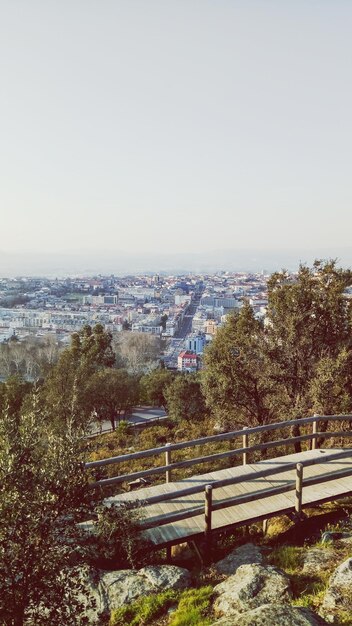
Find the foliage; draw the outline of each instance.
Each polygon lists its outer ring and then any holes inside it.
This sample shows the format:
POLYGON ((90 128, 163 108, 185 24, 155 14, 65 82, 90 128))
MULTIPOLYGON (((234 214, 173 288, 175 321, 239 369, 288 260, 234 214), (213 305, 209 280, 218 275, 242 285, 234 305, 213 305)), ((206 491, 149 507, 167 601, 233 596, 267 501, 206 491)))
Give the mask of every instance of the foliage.
POLYGON ((106 332, 101 325, 97 324, 93 329, 89 326, 84 326, 81 331, 72 335, 71 340, 71 345, 62 352, 57 363, 50 372, 43 386, 41 397, 42 401, 42 409, 48 419, 56 424, 61 429, 68 420, 73 419, 76 425, 86 429, 92 419, 93 409, 90 396, 85 392, 92 376, 101 369, 112 367, 116 361, 111 345, 112 338, 111 334, 106 332))
POLYGON ((117 357, 123 367, 127 369, 130 374, 142 374, 156 366, 160 352, 161 346, 159 337, 149 335, 145 333, 127 332, 122 332, 115 336, 114 347, 117 357))
POLYGON ((209 609, 213 591, 212 587, 208 586, 197 589, 189 589, 182 593, 178 607, 172 615, 170 622, 170 626, 206 626, 210 625, 212 620, 206 617, 207 613, 209 609))
POLYGON ((26 399, 32 390, 32 384, 24 381, 22 379, 19 375, 13 375, 8 378, 6 382, 0 384, 0 411, 6 408, 8 412, 13 418, 17 419, 21 411, 23 405, 26 399))
POLYGON ((168 385, 164 393, 167 404, 169 417, 173 420, 178 421, 183 419, 190 422, 202 420, 206 417, 207 412, 199 378, 197 374, 180 374, 168 385))
POLYGON ((109 420, 114 431, 115 427, 116 418, 126 414, 138 400, 138 380, 123 369, 114 369, 104 368, 94 373, 87 384, 85 391, 85 400, 90 409, 94 411, 99 421, 109 420))
POLYGON ((139 509, 132 509, 125 505, 121 505, 118 507, 111 507, 100 505, 96 510, 98 517, 95 527, 95 537, 92 542, 93 552, 93 560, 101 569, 121 569, 125 567, 133 567, 142 566, 149 551, 147 542, 142 538, 139 524, 141 517, 139 509))
POLYGON ((343 292, 352 282, 352 271, 337 268, 335 261, 316 261, 311 269, 303 264, 295 276, 285 271, 274 273, 268 283, 268 309, 265 327, 256 320, 248 303, 239 312, 229 316, 225 326, 220 329, 205 354, 202 378, 203 390, 207 404, 223 426, 244 425, 262 425, 285 418, 298 418, 311 412, 336 413, 350 411, 352 404, 352 353, 351 331, 352 305, 343 292))
POLYGON ((249 426, 263 425, 271 422, 276 414, 278 404, 281 400, 280 387, 277 383, 275 364, 271 362, 263 327, 255 318, 249 303, 245 303, 239 313, 235 312, 229 316, 225 325, 220 329, 212 342, 205 352, 204 361, 204 369, 202 373, 202 387, 207 405, 220 421, 224 427, 240 425, 249 426))
POLYGON ((169 607, 177 602, 180 592, 171 590, 167 590, 159 594, 148 596, 137 601, 129 605, 120 608, 113 611, 111 617, 110 626, 146 626, 149 624, 154 624, 156 619, 165 613, 169 607))
POLYGON ((140 383, 141 395, 145 402, 154 406, 162 407, 167 411, 166 391, 168 387, 174 380, 174 374, 166 369, 161 368, 159 369, 155 369, 141 378, 140 383))
POLYGON ((80 584, 71 568, 74 549, 80 538, 76 523, 88 509, 91 495, 87 485, 88 477, 83 468, 79 451, 79 441, 69 427, 65 435, 58 436, 45 424, 34 400, 32 409, 15 416, 5 409, 2 413, 0 423, 0 622, 7 626, 20 626, 27 623, 59 625, 63 623, 84 624, 81 614, 82 607, 77 597, 80 584))
MULTIPOLYGON (((280 368, 279 382, 285 387, 287 399, 286 414, 297 417, 311 410, 312 402, 310 393, 321 359, 337 359, 343 347, 350 353, 351 303, 344 297, 344 290, 352 281, 352 276, 349 270, 338 269, 335 261, 316 261, 311 269, 301 264, 297 276, 291 278, 286 271, 273 274, 268 282, 268 339, 272 352, 272 357, 280 368)), ((330 403, 332 412, 338 411, 338 404, 330 403)), ((320 365, 320 383, 324 367, 320 365)))

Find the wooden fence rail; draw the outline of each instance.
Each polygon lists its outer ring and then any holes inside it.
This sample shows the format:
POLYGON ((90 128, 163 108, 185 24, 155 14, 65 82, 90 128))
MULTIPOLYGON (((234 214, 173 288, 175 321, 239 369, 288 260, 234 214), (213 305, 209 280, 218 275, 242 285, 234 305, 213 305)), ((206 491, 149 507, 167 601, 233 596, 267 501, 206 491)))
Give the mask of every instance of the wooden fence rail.
MULTIPOLYGON (((205 505, 199 505, 160 517, 155 520, 151 518, 141 522, 141 526, 144 530, 172 523, 181 520, 204 514, 205 518, 205 529, 211 527, 211 517, 213 512, 237 505, 253 501, 253 493, 213 502, 214 489, 241 483, 254 479, 252 475, 238 478, 212 482, 205 486, 203 485, 175 491, 171 493, 153 497, 140 501, 134 501, 133 506, 145 506, 203 492, 205 493, 205 505)), ((287 464, 287 471, 296 469, 296 478, 287 484, 276 487, 269 487, 255 493, 255 499, 259 500, 271 496, 278 495, 295 490, 295 511, 299 516, 302 511, 302 504, 303 488, 346 477, 352 476, 352 467, 332 474, 330 473, 307 479, 303 481, 303 469, 316 463, 316 461, 309 461, 304 463, 293 463, 287 464)), ((255 478, 266 478, 282 472, 282 467, 278 469, 272 468, 256 474, 255 478)), ((351 457, 351 449, 347 452, 338 453, 329 457, 329 461, 336 459, 351 457)))
POLYGON ((164 446, 86 463, 85 468, 92 469, 114 464, 118 464, 159 455, 165 455, 165 465, 100 480, 92 483, 91 487, 102 487, 165 473, 167 483, 171 481, 172 470, 181 469, 208 462, 212 462, 241 455, 243 464, 247 464, 249 453, 273 448, 293 445, 301 442, 312 441, 312 449, 316 449, 317 440, 335 437, 352 437, 352 431, 326 431, 318 432, 318 422, 336 421, 341 422, 345 421, 352 422, 352 414, 335 416, 320 416, 316 415, 312 417, 299 419, 239 430, 221 434, 173 444, 169 443, 164 446), (221 441, 227 441, 242 437, 243 447, 233 449, 228 451, 197 457, 176 462, 172 462, 172 451, 198 446, 221 441), (312 432, 307 434, 248 446, 250 435, 261 434, 290 427, 297 425, 302 426, 312 423, 312 432))

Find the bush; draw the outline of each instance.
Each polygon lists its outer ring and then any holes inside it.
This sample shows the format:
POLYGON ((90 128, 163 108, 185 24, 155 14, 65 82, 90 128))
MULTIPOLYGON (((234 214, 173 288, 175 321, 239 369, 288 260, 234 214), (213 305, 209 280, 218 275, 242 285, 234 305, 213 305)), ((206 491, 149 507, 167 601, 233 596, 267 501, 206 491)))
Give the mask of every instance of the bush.
POLYGON ((150 552, 148 543, 143 539, 139 523, 141 518, 139 509, 132 509, 125 505, 120 505, 117 507, 100 506, 97 510, 98 514, 98 520, 96 524, 96 535, 93 541, 94 548, 93 557, 94 564, 99 567, 105 569, 120 569, 126 567, 137 567, 143 565, 147 556, 150 552))

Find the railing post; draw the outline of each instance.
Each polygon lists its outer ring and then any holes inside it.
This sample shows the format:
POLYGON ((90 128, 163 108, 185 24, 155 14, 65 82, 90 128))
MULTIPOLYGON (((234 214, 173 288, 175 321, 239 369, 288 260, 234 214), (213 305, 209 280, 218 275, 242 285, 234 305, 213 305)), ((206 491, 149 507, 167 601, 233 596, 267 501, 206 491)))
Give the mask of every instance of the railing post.
POLYGON ((211 563, 212 543, 211 533, 212 529, 212 492, 213 488, 212 485, 206 485, 205 490, 205 526, 204 530, 205 540, 205 559, 206 563, 211 563))
MULTIPOLYGON (((165 465, 167 466, 171 464, 171 450, 168 450, 168 448, 165 452, 165 465)), ((169 483, 171 480, 171 470, 166 470, 166 483, 169 483)), ((166 446, 170 446, 171 445, 170 443, 166 443, 166 446)))
MULTIPOLYGON (((317 431, 318 421, 316 420, 314 420, 312 424, 312 434, 315 435, 316 435, 317 431)), ((312 440, 312 450, 315 450, 317 447, 317 441, 316 437, 313 437, 312 440)), ((318 414, 314 414, 314 417, 318 417, 318 414)))
MULTIPOLYGON (((247 448, 248 446, 248 434, 244 432, 247 430, 247 427, 243 427, 243 429, 244 433, 242 438, 243 440, 243 448, 247 448)), ((247 452, 243 452, 243 465, 246 465, 247 463, 247 452)))
POLYGON ((299 462, 296 466, 296 481, 295 504, 295 511, 297 515, 297 516, 301 516, 302 510, 302 503, 303 481, 303 464, 299 462))

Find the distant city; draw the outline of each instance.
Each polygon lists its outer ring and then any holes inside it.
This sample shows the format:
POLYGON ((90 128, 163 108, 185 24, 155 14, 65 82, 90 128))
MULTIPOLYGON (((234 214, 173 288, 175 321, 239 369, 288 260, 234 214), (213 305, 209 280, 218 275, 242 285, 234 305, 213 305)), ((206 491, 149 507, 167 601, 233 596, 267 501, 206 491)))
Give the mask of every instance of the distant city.
POLYGON ((229 312, 240 308, 244 298, 248 299, 257 317, 264 320, 267 303, 267 280, 270 274, 221 271, 215 274, 147 275, 110 276, 51 278, 21 277, 0 279, 0 343, 34 341, 42 342, 45 337, 60 346, 67 345, 73 332, 80 330, 84 324, 94 325, 100 323, 113 334, 124 332, 149 334, 159 340, 160 349, 159 360, 165 367, 185 371, 195 371, 201 367, 202 354, 205 347, 214 337, 219 327, 224 323, 229 312))

